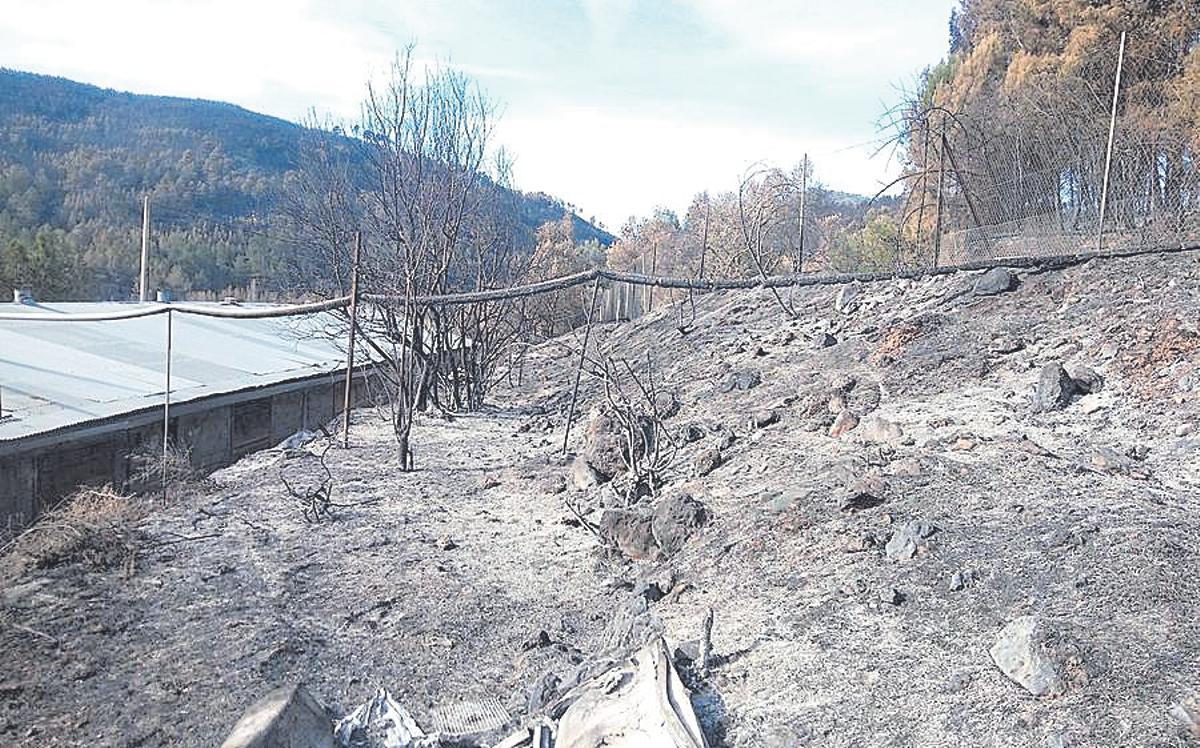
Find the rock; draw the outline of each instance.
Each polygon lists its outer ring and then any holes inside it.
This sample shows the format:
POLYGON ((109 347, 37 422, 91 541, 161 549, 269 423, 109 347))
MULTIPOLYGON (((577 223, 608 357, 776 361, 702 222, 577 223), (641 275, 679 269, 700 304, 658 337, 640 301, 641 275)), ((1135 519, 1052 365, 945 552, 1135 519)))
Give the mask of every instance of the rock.
POLYGON ((481 490, 488 490, 500 486, 501 482, 496 476, 490 475, 485 475, 481 480, 479 485, 481 490))
POLYGON ((571 464, 569 475, 571 484, 575 489, 585 491, 598 487, 604 481, 601 475, 582 457, 576 455, 571 464))
POLYGON ((600 536, 607 542, 615 546, 627 557, 634 560, 657 560, 660 556, 660 549, 654 537, 652 518, 644 514, 620 510, 606 510, 601 516, 599 527, 600 536))
POLYGON ((1200 737, 1200 692, 1193 692, 1186 695, 1178 702, 1172 705, 1168 713, 1171 718, 1180 725, 1192 736, 1200 737))
POLYGON ((654 396, 654 406, 658 416, 663 419, 672 417, 679 412, 681 405, 678 398, 674 392, 668 391, 657 391, 654 396))
POLYGON ((752 423, 755 428, 764 428, 778 422, 779 418, 779 413, 773 409, 764 409, 756 412, 752 418, 752 423))
POLYGON ((652 535, 658 546, 665 555, 670 556, 678 552, 693 533, 707 522, 707 512, 703 504, 687 494, 679 493, 660 500, 655 507, 652 518, 652 535))
POLYGON ((437 541, 437 546, 440 550, 447 551, 456 549, 459 545, 448 535, 441 535, 437 541))
POLYGON ((1075 385, 1076 391, 1083 394, 1087 394, 1099 392, 1103 387, 1104 381, 1103 376, 1088 366, 1078 366, 1069 374, 1075 385))
POLYGON ((888 485, 887 481, 877 474, 869 474, 857 480, 849 486, 839 504, 839 510, 852 512, 861 511, 879 506, 884 503, 888 485))
POLYGON ((978 296, 994 295, 1013 290, 1017 285, 1017 279, 1011 272, 1004 268, 992 268, 979 277, 974 284, 973 293, 978 296))
POLYGON ((1113 448, 1107 447, 1101 447, 1091 453, 1089 461, 1092 468, 1100 472, 1113 473, 1125 472, 1130 466, 1130 459, 1113 448))
POLYGON ((842 286, 839 290, 835 299, 835 310, 842 314, 850 314, 858 307, 858 300, 861 294, 861 287, 856 282, 842 286))
POLYGON ((685 426, 682 430, 681 434, 682 440, 686 443, 691 443, 701 440, 705 435, 705 430, 697 424, 692 423, 685 426))
POLYGON ((890 559, 900 561, 910 559, 915 556, 923 545, 922 541, 933 535, 936 531, 935 527, 923 521, 911 520, 898 526, 885 546, 885 554, 890 559))
POLYGON ((836 438, 840 438, 843 434, 847 433, 859 425, 859 418, 852 412, 848 410, 842 410, 835 419, 829 431, 830 436, 836 438))
POLYGON ((1005 675, 1035 696, 1055 696, 1064 693, 1067 688, 1059 658, 1060 637, 1047 622, 1037 616, 1027 615, 1016 619, 1004 627, 989 652, 992 660, 1005 675))
POLYGON ((890 444, 899 444, 903 438, 904 434, 900 426, 891 421, 878 416, 872 416, 859 423, 857 430, 860 439, 867 442, 890 444))
POLYGON ((584 445, 580 455, 596 473, 601 482, 605 482, 622 473, 627 469, 624 454, 625 437, 619 424, 613 417, 597 409, 592 415, 585 434, 584 445))
POLYGON ((1017 352, 1021 350, 1025 347, 1025 343, 1021 338, 1007 335, 1002 335, 993 339, 989 345, 989 352, 999 355, 1005 355, 1017 352))
POLYGON ((827 332, 824 332, 817 335, 814 340, 814 344, 816 348, 821 349, 831 347, 838 343, 837 339, 831 334, 827 332))
POLYGON ((758 371, 746 369, 734 372, 729 375, 723 383, 721 387, 721 392, 747 391, 761 384, 762 379, 761 375, 758 371))
POLYGON ((977 447, 979 442, 975 437, 969 436, 958 436, 950 446, 951 451, 972 451, 977 447))
POLYGON ((879 598, 884 605, 899 606, 905 599, 901 591, 893 587, 885 587, 880 591, 879 598))
POLYGON ((693 471, 697 477, 702 477, 709 474, 723 463, 723 456, 719 448, 714 447, 710 447, 697 454, 693 460, 693 471))
POLYGON ((962 570, 958 570, 952 575, 949 582, 949 589, 952 591, 961 591, 971 584, 975 578, 974 572, 962 570))
POLYGON ((297 746, 308 748, 335 748, 333 724, 325 710, 302 685, 289 685, 274 690, 248 708, 220 748, 293 748, 297 746))
POLYGON ((1041 369, 1035 393, 1035 407, 1042 412, 1064 409, 1070 402, 1077 391, 1075 382, 1060 363, 1052 362, 1047 364, 1041 369))
POLYGON ((548 632, 543 629, 540 629, 530 636, 521 646, 521 651, 529 651, 546 647, 552 645, 552 640, 548 632))

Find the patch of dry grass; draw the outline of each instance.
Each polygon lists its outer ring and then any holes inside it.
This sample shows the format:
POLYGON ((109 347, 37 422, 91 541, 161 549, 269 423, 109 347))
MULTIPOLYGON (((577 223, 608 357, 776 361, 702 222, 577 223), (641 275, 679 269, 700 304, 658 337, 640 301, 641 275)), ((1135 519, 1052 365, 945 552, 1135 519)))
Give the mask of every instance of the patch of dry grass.
POLYGON ((71 563, 82 563, 100 569, 122 568, 131 569, 141 534, 135 526, 148 509, 145 501, 117 491, 110 486, 97 487, 83 487, 53 508, 34 524, 9 542, 5 550, 8 561, 20 568, 49 568, 71 563))

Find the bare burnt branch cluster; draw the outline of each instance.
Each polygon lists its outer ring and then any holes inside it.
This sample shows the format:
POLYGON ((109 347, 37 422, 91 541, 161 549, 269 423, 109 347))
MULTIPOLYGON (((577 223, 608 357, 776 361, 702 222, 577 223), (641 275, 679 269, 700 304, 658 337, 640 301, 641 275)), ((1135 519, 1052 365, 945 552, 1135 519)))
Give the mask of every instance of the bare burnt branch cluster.
POLYGON ((613 484, 621 483, 626 505, 632 504, 643 495, 655 496, 679 449, 679 441, 666 426, 661 397, 665 394, 655 376, 654 362, 648 353, 642 373, 625 358, 606 355, 591 361, 592 374, 602 381, 607 412, 618 425, 621 447, 621 456, 626 470, 613 484))
POLYGON ((361 120, 349 134, 336 128, 314 127, 286 202, 287 225, 297 251, 296 276, 302 290, 320 296, 347 295, 357 272, 359 293, 368 300, 352 322, 348 310, 338 310, 343 329, 329 331, 339 341, 353 323, 375 377, 386 395, 403 468, 414 467, 409 437, 416 411, 432 408, 453 412, 479 408, 509 343, 524 329, 524 313, 513 299, 452 305, 416 304, 416 298, 508 286, 526 277, 529 259, 527 230, 522 229, 514 192, 507 188, 508 162, 492 145, 496 108, 466 76, 444 66, 418 70, 412 47, 399 54, 383 83, 369 85, 361 120), (355 237, 361 237, 362 253, 355 262, 355 237))

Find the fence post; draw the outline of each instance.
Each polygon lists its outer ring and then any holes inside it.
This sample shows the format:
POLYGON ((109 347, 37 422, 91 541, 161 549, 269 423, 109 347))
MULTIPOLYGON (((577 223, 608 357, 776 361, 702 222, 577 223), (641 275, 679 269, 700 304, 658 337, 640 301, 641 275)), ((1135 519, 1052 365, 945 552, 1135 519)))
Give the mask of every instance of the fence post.
POLYGON ((940 143, 938 161, 937 203, 934 240, 934 259, 933 266, 935 270, 939 267, 943 217, 944 199, 944 187, 945 167, 944 163, 946 152, 945 118, 943 115, 940 133, 940 143))
POLYGON ((163 422, 162 462, 161 469, 162 473, 161 484, 163 499, 167 497, 168 481, 169 438, 170 406, 173 335, 172 322, 172 310, 168 307, 166 315, 165 376, 163 422))
POLYGON ((351 296, 349 304, 349 328, 343 406, 343 422, 342 426, 343 446, 348 449, 352 398, 352 391, 354 356, 356 337, 356 331, 359 275, 362 241, 361 231, 356 231, 355 236, 354 254, 351 283, 351 296))
POLYGON ((1103 248, 1103 236, 1107 198, 1116 122, 1125 48, 1126 32, 1122 31, 1120 41, 1118 59, 1114 83, 1114 87, 1108 137, 1099 216, 1097 240, 1097 252, 1101 252, 1103 248))
POLYGON ((562 449, 564 455, 567 450, 570 431, 576 408, 578 392, 582 371, 586 358, 586 352, 592 327, 596 301, 600 285, 600 277, 598 274, 593 283, 593 287, 589 305, 584 337, 582 342, 578 366, 574 379, 572 394, 564 430, 562 449))

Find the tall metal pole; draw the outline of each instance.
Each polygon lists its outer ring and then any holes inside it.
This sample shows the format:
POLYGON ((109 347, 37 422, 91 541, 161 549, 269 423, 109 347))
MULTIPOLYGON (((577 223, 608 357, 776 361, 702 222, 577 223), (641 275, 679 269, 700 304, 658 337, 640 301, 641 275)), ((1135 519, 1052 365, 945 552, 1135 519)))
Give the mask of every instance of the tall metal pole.
POLYGON ((351 414, 354 355, 355 349, 359 275, 362 241, 362 232, 356 230, 349 311, 350 323, 346 364, 343 409, 343 446, 349 448, 349 434, 351 414))
POLYGON ((1118 61, 1114 83, 1114 88, 1109 129, 1099 217, 1097 241, 1097 253, 1103 250, 1103 235, 1111 164, 1115 132, 1115 127, 1118 108, 1118 100, 1122 76, 1126 37, 1126 32, 1121 32, 1118 61))
POLYGON ((943 118, 940 134, 940 144, 938 166, 937 204, 934 238, 934 269, 939 268, 942 231, 944 200, 944 185, 945 167, 944 162, 946 151, 945 119, 943 118))
POLYGON ((172 331, 172 310, 168 309, 166 316, 165 376, 163 419, 162 466, 162 491, 165 499, 168 485, 169 434, 172 355, 173 338, 172 331))
POLYGON ((799 204, 799 248, 797 262, 796 272, 799 273, 803 272, 805 230, 806 218, 806 201, 808 169, 808 156, 806 152, 803 157, 802 168, 802 175, 801 190, 799 204))
POLYGON ((149 251, 150 219, 150 208, 149 195, 145 195, 143 199, 143 214, 140 271, 139 292, 139 302, 145 303, 148 299, 148 273, 149 251))

